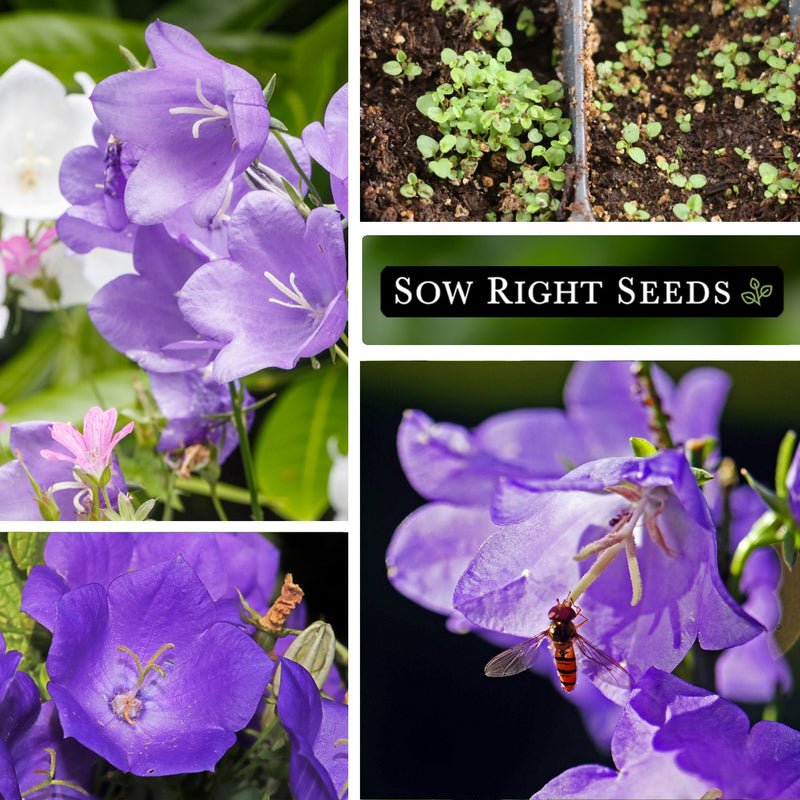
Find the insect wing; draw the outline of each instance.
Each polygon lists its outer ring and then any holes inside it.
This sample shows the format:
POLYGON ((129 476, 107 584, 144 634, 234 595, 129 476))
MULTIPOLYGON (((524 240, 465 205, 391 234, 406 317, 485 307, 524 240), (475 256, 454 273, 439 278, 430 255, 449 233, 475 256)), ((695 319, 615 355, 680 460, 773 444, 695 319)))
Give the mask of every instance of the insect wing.
POLYGON ((614 686, 626 690, 631 690, 633 683, 632 677, 621 664, 595 646, 580 634, 576 633, 572 641, 573 645, 583 657, 582 667, 586 673, 614 686))
POLYGON ((504 677, 520 673, 530 668, 538 658, 541 652, 540 646, 542 642, 549 638, 546 630, 538 635, 502 652, 487 663, 484 671, 486 676, 493 677, 504 677))

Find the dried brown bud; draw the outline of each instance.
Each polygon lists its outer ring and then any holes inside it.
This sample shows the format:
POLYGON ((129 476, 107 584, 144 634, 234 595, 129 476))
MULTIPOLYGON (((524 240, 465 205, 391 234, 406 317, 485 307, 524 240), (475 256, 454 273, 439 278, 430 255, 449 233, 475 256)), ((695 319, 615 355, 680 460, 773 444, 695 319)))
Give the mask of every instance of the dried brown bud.
POLYGON ((282 631, 288 617, 294 609, 303 600, 303 592, 299 585, 295 584, 291 574, 287 573, 279 596, 264 616, 258 620, 259 627, 266 631, 273 633, 278 633, 282 631))

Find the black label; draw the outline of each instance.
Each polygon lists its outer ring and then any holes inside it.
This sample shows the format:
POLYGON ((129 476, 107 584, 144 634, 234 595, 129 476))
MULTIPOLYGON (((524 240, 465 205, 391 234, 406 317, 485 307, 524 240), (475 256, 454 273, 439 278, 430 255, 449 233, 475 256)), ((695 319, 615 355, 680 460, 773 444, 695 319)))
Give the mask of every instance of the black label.
POLYGON ((518 266, 510 267, 454 266, 409 267, 389 266, 381 272, 381 312, 388 317, 778 317, 783 311, 783 272, 776 266, 738 267, 608 267, 518 266))

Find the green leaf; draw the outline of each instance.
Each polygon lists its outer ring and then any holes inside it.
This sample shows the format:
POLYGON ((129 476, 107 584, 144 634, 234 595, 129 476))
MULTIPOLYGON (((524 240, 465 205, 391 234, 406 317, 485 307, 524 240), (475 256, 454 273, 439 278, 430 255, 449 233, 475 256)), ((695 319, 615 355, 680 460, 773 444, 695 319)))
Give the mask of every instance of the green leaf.
MULTIPOLYGON (((100 401, 90 382, 82 381, 74 384, 53 386, 29 397, 9 404, 3 419, 10 424, 31 420, 40 420, 70 422, 81 424, 88 409, 99 404, 105 409, 113 407, 119 409, 136 404, 136 395, 132 383, 132 377, 136 372, 136 367, 132 367, 105 373, 95 376, 94 383, 103 401, 100 401)), ((7 432, 3 440, 7 442, 7 432)))
POLYGON ((44 532, 8 533, 10 551, 15 563, 18 568, 28 574, 33 567, 44 564, 44 549, 49 534, 44 532))
POLYGON ((422 135, 417 138, 417 147, 420 152, 426 159, 430 159, 434 157, 438 151, 439 147, 439 143, 431 137, 426 135, 422 135))
POLYGON ((127 69, 117 47, 121 44, 138 55, 146 56, 142 24, 79 13, 22 12, 1 15, 0 20, 0 40, 3 44, 0 54, 0 73, 4 71, 21 58, 25 58, 49 70, 71 89, 78 89, 73 77, 75 72, 86 71, 96 82, 116 72, 127 69))
POLYGON ((328 451, 329 441, 335 439, 340 452, 347 446, 347 370, 339 367, 327 367, 304 376, 280 394, 257 435, 254 450, 256 479, 259 491, 276 511, 291 520, 317 520, 328 506, 327 483, 332 461, 328 451))
POLYGON ((196 35, 207 31, 254 30, 263 28, 270 22, 278 17, 289 5, 292 0, 227 0, 223 3, 213 0, 174 0, 161 6, 158 10, 159 19, 187 28, 196 35))
MULTIPOLYGON (((780 623, 773 634, 781 654, 787 652, 800 635, 800 569, 789 569, 781 557, 781 575, 779 595, 782 612, 780 623)), ((780 553, 780 549, 776 547, 776 551, 780 553)))
POLYGON ((662 129, 662 126, 660 122, 651 122, 646 125, 644 129, 646 134, 650 138, 654 138, 660 134, 662 129))
POLYGON ((382 66, 382 70, 387 74, 393 76, 399 76, 402 72, 402 66, 396 61, 387 61, 382 66))
POLYGON ((778 169, 774 166, 766 162, 759 163, 759 173, 764 184, 769 185, 777 179, 778 173, 778 169))
POLYGON ((30 640, 35 624, 33 619, 20 611, 22 589, 28 574, 18 569, 14 564, 8 547, 0 544, 0 627, 6 642, 6 650, 19 650, 23 655, 27 655, 31 649, 30 640))
POLYGON ((441 178, 445 179, 450 177, 452 166, 448 158, 442 158, 440 159, 429 163, 429 169, 441 178))
POLYGON ((776 461, 775 480, 776 493, 778 497, 786 498, 788 494, 787 490, 786 481, 788 473, 795 451, 797 443, 797 435, 795 431, 789 430, 784 436, 780 444, 776 461))
MULTIPOLYGON (((656 446, 648 440, 638 437, 631 437, 630 442, 633 452, 636 457, 646 457, 654 455, 658 452, 656 446)), ((635 204, 633 210, 636 209, 635 204)))
POLYGON ((632 144, 638 141, 640 136, 639 126, 634 123, 627 123, 623 129, 623 137, 626 142, 632 144))
POLYGON ((646 156, 645 151, 638 147, 631 147, 628 154, 632 160, 639 164, 644 164, 646 160, 646 156))

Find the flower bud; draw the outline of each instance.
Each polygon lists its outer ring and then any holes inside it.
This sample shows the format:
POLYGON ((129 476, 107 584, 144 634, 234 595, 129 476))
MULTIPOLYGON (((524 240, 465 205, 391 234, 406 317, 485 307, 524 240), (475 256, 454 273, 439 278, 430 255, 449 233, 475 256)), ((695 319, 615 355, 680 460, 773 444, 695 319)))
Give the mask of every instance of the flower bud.
POLYGON ((307 627, 291 644, 287 650, 285 656, 304 667, 313 677, 317 686, 321 688, 324 684, 330 672, 333 663, 335 650, 335 635, 331 625, 322 621, 316 621, 307 627))

